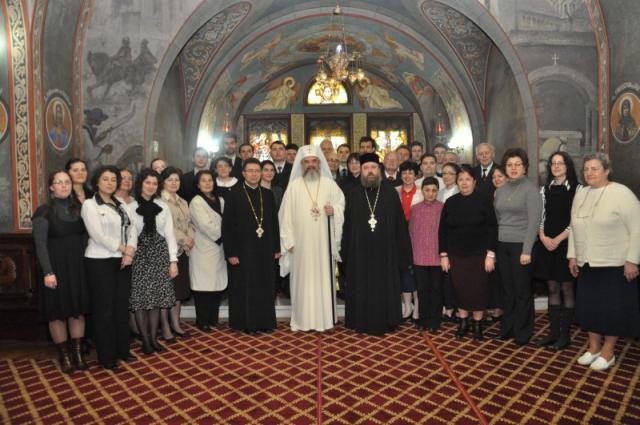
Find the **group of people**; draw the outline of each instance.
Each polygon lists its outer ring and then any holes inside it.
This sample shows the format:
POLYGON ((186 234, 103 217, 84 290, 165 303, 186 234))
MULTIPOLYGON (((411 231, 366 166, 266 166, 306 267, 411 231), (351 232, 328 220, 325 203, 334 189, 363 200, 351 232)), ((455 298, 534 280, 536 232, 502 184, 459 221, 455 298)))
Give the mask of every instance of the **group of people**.
POLYGON ((66 373, 87 368, 81 339, 89 337, 94 342, 101 367, 114 370, 118 360, 131 361, 130 333, 139 335, 145 355, 165 350, 157 333, 167 343, 190 336, 180 325, 180 303, 194 296, 197 328, 206 333, 216 327, 221 296, 227 291, 230 328, 251 334, 272 331, 276 326, 274 299, 278 290, 291 294, 291 330, 324 331, 336 325, 336 296, 345 298, 345 327, 377 336, 393 330, 404 321, 412 318, 419 329, 437 333, 442 321, 457 322, 459 339, 471 332, 475 340, 482 340, 486 312, 501 323, 498 337, 524 346, 532 339, 534 324, 533 277, 549 282, 549 333, 536 343, 560 350, 569 346, 574 315, 589 335, 589 348, 577 362, 602 371, 615 363, 614 348, 618 336, 640 336, 640 311, 637 282, 640 253, 640 203, 628 187, 609 181, 610 165, 607 155, 596 153, 584 158, 584 186, 580 185, 570 155, 556 151, 548 160, 548 180, 541 189, 527 178, 528 156, 521 148, 507 149, 500 166, 494 162, 494 147, 485 142, 476 146, 477 167, 459 163, 457 155, 440 144, 427 154, 419 142, 387 153, 381 164, 373 138, 362 137, 358 153, 341 144, 335 152, 331 141, 301 147, 276 141, 270 145, 270 160, 258 161, 250 144, 238 145, 234 133, 224 136, 222 154, 210 161, 205 149, 195 149, 192 170, 185 173, 158 158, 134 177, 132 171, 104 165, 94 171, 89 189, 86 164, 80 159, 70 159, 65 170, 55 170, 49 177, 50 200, 33 214, 33 232, 38 260, 44 274, 40 305, 66 373))

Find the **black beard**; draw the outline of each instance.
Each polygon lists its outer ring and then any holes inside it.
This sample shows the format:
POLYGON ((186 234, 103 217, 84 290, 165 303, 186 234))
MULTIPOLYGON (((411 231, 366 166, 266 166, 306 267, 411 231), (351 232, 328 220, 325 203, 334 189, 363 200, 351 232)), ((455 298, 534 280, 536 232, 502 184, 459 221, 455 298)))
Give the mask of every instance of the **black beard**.
POLYGON ((362 174, 361 175, 360 177, 361 183, 365 188, 373 188, 378 187, 381 183, 381 177, 380 175, 374 176, 366 176, 362 174))

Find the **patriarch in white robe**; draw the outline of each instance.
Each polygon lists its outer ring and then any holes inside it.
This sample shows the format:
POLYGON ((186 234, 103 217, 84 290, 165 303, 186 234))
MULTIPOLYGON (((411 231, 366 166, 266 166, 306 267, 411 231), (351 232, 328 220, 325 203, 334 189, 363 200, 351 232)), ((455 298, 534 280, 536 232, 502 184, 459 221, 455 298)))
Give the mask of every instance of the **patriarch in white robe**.
POLYGON ((281 276, 290 274, 291 312, 291 330, 312 330, 322 331, 333 328, 335 319, 335 279, 336 261, 340 261, 339 254, 344 218, 345 197, 333 179, 324 155, 317 146, 307 145, 299 150, 292 167, 291 177, 279 211, 281 250, 284 254, 280 260, 281 276))

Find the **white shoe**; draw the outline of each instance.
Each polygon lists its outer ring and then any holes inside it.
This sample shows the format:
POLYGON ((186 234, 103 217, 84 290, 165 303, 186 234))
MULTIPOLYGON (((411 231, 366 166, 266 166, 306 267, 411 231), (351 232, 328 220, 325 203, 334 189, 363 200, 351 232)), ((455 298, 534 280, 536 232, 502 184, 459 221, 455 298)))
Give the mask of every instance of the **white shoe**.
POLYGON ((590 368, 597 371, 603 371, 609 368, 615 364, 615 356, 611 356, 613 357, 608 361, 603 357, 602 356, 598 356, 596 360, 591 363, 590 368))
POLYGON ((593 363, 600 356, 600 352, 594 353, 593 354, 588 351, 585 352, 585 353, 578 358, 577 363, 581 365, 589 365, 593 363))

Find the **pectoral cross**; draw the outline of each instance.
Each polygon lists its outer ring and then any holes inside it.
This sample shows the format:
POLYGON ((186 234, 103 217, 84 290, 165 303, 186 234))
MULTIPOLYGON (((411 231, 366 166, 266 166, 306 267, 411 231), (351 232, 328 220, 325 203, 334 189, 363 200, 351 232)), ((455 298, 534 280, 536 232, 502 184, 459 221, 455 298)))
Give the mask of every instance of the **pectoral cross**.
POLYGON ((311 216, 317 221, 320 215, 320 210, 317 204, 315 203, 313 203, 313 205, 311 209, 311 216))
POLYGON ((377 221, 375 218, 374 214, 371 214, 369 219, 368 222, 371 228, 372 233, 375 229, 377 222, 377 221))
POLYGON ((261 238, 264 232, 263 228, 259 225, 257 229, 256 228, 256 233, 259 239, 260 238, 261 238))
POLYGON ((553 65, 556 66, 557 66, 557 63, 559 59, 559 57, 555 51, 552 57, 551 57, 553 61, 553 65))

